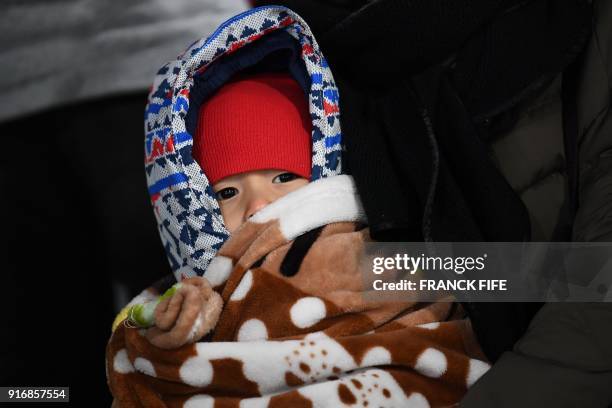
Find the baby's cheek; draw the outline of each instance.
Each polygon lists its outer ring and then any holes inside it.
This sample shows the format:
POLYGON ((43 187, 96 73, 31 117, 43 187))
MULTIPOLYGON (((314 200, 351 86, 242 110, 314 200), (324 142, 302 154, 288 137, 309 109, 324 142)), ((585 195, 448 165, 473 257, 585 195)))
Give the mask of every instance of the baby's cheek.
POLYGON ((288 187, 286 192, 285 194, 296 190, 310 183, 307 179, 300 178, 295 180, 290 183, 288 183, 284 184, 288 187))
POLYGON ((240 206, 233 202, 232 205, 220 204, 221 211, 226 229, 227 229, 230 234, 234 232, 244 221, 244 211, 241 211, 240 206))

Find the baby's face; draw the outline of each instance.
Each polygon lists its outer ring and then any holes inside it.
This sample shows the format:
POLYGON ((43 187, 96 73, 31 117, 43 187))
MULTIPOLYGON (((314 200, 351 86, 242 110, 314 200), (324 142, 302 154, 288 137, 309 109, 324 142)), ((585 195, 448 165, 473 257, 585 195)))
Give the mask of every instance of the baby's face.
POLYGON ((226 177, 212 186, 218 200, 227 230, 232 233, 250 217, 259 210, 288 193, 308 184, 308 180, 304 178, 282 170, 259 170, 226 177))

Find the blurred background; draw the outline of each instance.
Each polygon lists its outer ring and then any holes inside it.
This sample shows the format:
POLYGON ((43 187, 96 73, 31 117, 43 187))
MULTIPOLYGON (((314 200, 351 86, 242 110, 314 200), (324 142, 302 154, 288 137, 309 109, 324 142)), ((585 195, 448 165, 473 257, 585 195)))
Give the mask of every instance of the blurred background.
POLYGON ((70 386, 71 402, 76 406, 110 406, 111 400, 105 381, 104 352, 114 315, 138 292, 169 271, 150 205, 143 167, 144 113, 147 91, 158 68, 196 40, 211 33, 223 20, 250 7, 245 0, 3 0, 0 4, 0 206, 2 239, 0 273, 6 284, 0 286, 3 327, 0 331, 0 386, 70 386))

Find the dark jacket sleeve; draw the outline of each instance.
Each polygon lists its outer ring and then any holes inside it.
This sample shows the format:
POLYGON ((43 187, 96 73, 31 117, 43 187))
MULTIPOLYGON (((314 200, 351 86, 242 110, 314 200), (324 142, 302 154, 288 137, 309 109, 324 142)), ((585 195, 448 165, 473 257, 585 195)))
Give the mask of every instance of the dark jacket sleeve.
MULTIPOLYGON (((527 331, 510 352, 506 352, 487 374, 474 385, 461 403, 461 407, 607 407, 612 406, 612 302, 596 303, 546 303, 532 321, 527 331)), ((595 13, 593 35, 587 48, 580 77, 578 96, 578 121, 581 134, 579 142, 579 206, 573 229, 573 240, 587 242, 612 242, 612 113, 610 109, 612 68, 612 1, 594 1, 595 13)))
POLYGON ((536 316, 527 332, 510 353, 506 352, 497 362, 469 391, 460 406, 465 407, 556 407, 609 407, 612 402, 612 303, 588 304, 551 303, 544 306, 536 316))

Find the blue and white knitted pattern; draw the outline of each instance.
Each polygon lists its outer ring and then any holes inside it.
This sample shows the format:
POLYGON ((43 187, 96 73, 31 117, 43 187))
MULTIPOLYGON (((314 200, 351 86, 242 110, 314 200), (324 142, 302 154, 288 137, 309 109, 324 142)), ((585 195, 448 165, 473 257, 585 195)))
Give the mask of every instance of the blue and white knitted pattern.
POLYGON ((307 24, 296 14, 287 8, 278 6, 267 6, 253 9, 232 18, 224 23, 210 36, 194 43, 180 56, 162 67, 155 78, 145 113, 145 166, 148 186, 162 241, 173 271, 177 280, 195 274, 202 275, 213 257, 229 235, 225 227, 213 190, 201 168, 193 159, 191 153, 193 141, 192 136, 187 132, 185 120, 190 102, 189 97, 195 76, 200 74, 219 57, 228 54, 277 30, 286 30, 301 46, 301 56, 310 77, 309 108, 313 124, 312 137, 312 180, 339 174, 341 170, 341 137, 338 107, 338 92, 331 73, 307 24))

